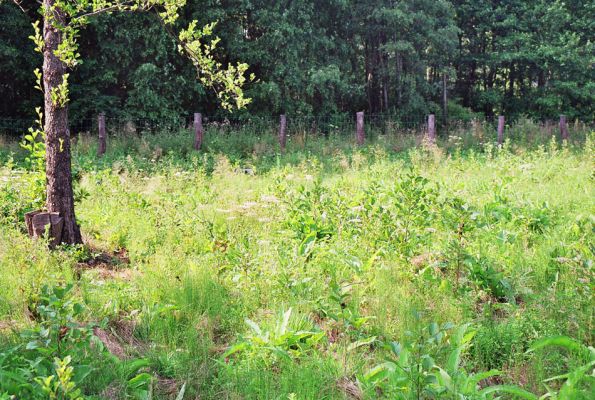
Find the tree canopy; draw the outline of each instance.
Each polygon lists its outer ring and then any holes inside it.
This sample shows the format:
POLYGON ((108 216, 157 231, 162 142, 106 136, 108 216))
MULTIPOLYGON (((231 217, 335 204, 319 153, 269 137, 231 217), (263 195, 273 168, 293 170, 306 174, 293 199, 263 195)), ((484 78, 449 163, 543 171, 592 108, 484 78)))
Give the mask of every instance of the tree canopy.
MULTIPOLYGON (((500 113, 546 118, 563 113, 571 117, 591 119, 594 114, 595 87, 593 38, 595 5, 592 1, 565 2, 544 0, 513 1, 475 0, 363 0, 286 0, 282 1, 242 0, 207 1, 189 0, 175 24, 183 28, 196 19, 200 27, 215 21, 214 34, 222 39, 219 48, 213 52, 222 64, 245 62, 257 79, 245 85, 245 96, 252 99, 244 113, 271 115, 281 113, 321 115, 365 110, 369 113, 391 113, 403 116, 416 116, 433 111, 439 113, 446 83, 451 114, 466 112, 462 107, 489 115, 500 113)), ((70 73, 71 119, 89 118, 102 111, 115 116, 157 119, 197 111, 209 114, 221 113, 217 96, 198 81, 192 65, 178 56, 177 43, 156 21, 156 15, 144 13, 104 14, 89 20, 86 28, 79 31, 79 50, 83 62, 70 73)), ((0 5, 0 94, 4 100, 0 106, 0 117, 29 116, 39 96, 33 89, 35 77, 30 73, 41 64, 28 37, 33 33, 36 4, 30 0, 19 3, 28 13, 22 13, 14 3, 5 0, 0 5)))

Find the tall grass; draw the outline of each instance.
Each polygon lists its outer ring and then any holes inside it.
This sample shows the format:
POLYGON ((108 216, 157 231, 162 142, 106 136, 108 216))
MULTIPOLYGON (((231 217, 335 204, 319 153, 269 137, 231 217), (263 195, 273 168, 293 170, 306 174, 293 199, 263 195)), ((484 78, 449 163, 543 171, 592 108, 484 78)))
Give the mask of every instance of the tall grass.
MULTIPOLYGON (((519 385, 539 394, 545 391, 542 380, 562 371, 571 360, 557 351, 526 353, 534 339, 564 334, 593 346, 593 217, 595 210, 593 175, 593 136, 580 128, 572 132, 573 142, 561 145, 538 125, 525 121, 510 128, 510 140, 500 149, 493 144, 495 133, 487 128, 456 131, 435 146, 423 146, 419 136, 378 135, 366 146, 358 149, 349 138, 309 137, 303 141, 292 135, 286 153, 279 153, 273 134, 218 134, 207 130, 204 152, 192 152, 189 131, 154 136, 110 137, 106 156, 97 159, 95 138, 81 134, 74 145, 73 162, 76 173, 77 215, 88 247, 49 251, 43 243, 26 237, 20 218, 35 201, 16 152, 11 163, 5 153, 0 174, 0 336, 10 343, 23 328, 36 324, 29 311, 43 285, 75 282, 75 295, 87 305, 86 321, 107 320, 114 330, 130 325, 132 338, 121 337, 130 356, 148 358, 155 381, 155 397, 168 398, 165 381, 179 389, 185 381, 187 398, 349 398, 349 389, 369 398, 391 397, 387 381, 375 388, 367 387, 363 375, 388 358, 387 347, 391 341, 407 341, 420 322, 414 311, 421 311, 423 323, 472 323, 476 338, 462 362, 467 371, 503 370, 503 382, 519 385), (252 323, 269 336, 290 307, 293 311, 282 343, 310 330, 325 332, 322 340, 306 347, 306 342, 276 349, 256 345, 252 323), (248 350, 224 356, 232 344, 252 343, 248 350)), ((114 388, 109 364, 96 364, 92 373, 107 379, 84 383, 83 390, 99 399, 114 388)), ((449 357, 441 348, 433 355, 438 366, 449 357)))

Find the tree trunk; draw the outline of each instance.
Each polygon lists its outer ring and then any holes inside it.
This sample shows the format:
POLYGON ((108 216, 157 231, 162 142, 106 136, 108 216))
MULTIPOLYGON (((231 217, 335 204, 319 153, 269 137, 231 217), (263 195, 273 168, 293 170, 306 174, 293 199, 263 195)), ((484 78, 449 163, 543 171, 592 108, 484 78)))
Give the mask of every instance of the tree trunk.
POLYGON ((446 73, 447 72, 443 72, 442 79, 442 114, 443 124, 448 130, 447 124, 448 126, 448 100, 447 83, 448 77, 446 73))
POLYGON ((472 107, 472 101, 477 79, 477 65, 476 61, 472 61, 470 67, 465 90, 463 98, 463 106, 468 107, 472 107))
POLYGON ((387 111, 389 107, 388 100, 388 86, 389 70, 387 67, 388 60, 386 59, 387 55, 384 51, 380 50, 382 45, 386 42, 384 36, 379 34, 378 37, 378 55, 381 72, 382 79, 381 80, 381 88, 382 92, 381 97, 381 111, 387 111))
POLYGON ((372 98, 371 94, 372 90, 371 88, 372 84, 372 73, 369 60, 370 55, 368 50, 369 46, 368 47, 368 42, 366 39, 364 47, 364 59, 366 94, 368 102, 368 109, 372 111, 372 98))
POLYGON ((508 88, 506 95, 508 99, 506 100, 510 101, 514 96, 514 85, 516 76, 516 72, 515 65, 511 62, 509 66, 508 88))
POLYGON ((396 52, 396 86, 397 96, 396 94, 397 100, 397 107, 400 107, 402 103, 402 78, 403 62, 401 54, 398 52, 396 52))
MULTIPOLYGON (((62 243, 74 244, 82 243, 81 233, 75 218, 71 166, 70 134, 68 128, 68 110, 67 105, 59 105, 52 102, 51 96, 52 90, 61 84, 66 70, 65 64, 57 58, 54 52, 62 41, 62 34, 52 24, 50 15, 45 15, 44 20, 43 79, 44 89, 44 112, 45 122, 44 126, 46 150, 47 211, 51 213, 58 213, 63 219, 62 243)), ((55 24, 65 24, 65 16, 58 8, 52 11, 55 24)), ((44 13, 49 13, 56 0, 43 0, 44 13)))

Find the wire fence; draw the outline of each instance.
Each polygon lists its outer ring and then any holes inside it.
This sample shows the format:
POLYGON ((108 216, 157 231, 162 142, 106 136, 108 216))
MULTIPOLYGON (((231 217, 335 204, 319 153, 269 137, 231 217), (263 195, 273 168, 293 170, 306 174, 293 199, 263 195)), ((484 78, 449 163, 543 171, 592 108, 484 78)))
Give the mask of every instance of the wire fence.
MULTIPOLYGON (((190 130, 193 126, 193 115, 189 114, 173 118, 154 119, 142 118, 125 118, 105 116, 105 126, 107 134, 111 136, 123 136, 153 134, 176 133, 182 130, 190 130)), ((300 134, 308 134, 330 136, 350 136, 355 133, 356 115, 341 114, 320 116, 287 115, 287 135, 300 134)), ((250 116, 236 117, 202 116, 202 123, 207 134, 274 134, 278 132, 280 116, 250 116)), ((374 114, 364 116, 366 136, 401 134, 418 134, 428 130, 428 117, 423 115, 405 118, 392 115, 374 114)), ((498 117, 485 117, 465 120, 451 119, 445 124, 437 116, 436 127, 437 135, 445 135, 452 131, 481 127, 496 130, 498 117)), ((31 119, 19 118, 0 118, 0 135, 21 136, 27 133, 29 128, 36 124, 31 119)), ((86 118, 84 119, 70 119, 69 126, 71 135, 88 134, 98 134, 98 118, 86 118)), ((537 123, 548 130, 556 129, 559 121, 545 120, 537 123)))
MULTIPOLYGON (((161 119, 105 117, 106 129, 110 134, 125 134, 160 133, 192 128, 193 115, 161 119)), ((344 115, 308 116, 297 116, 287 115, 287 133, 308 131, 314 133, 328 134, 349 135, 355 130, 356 115, 344 115)), ((279 126, 279 116, 222 117, 218 116, 202 116, 202 121, 205 129, 223 133, 229 133, 247 131, 265 132, 270 131, 275 132, 279 126)), ((425 129, 427 125, 427 117, 422 115, 412 118, 400 118, 388 115, 375 114, 365 116, 365 123, 367 128, 386 133, 395 130, 416 130, 425 129)), ((35 125, 34 120, 23 118, 0 118, 0 134, 21 135, 26 133, 30 127, 35 125)), ((88 132, 97 132, 98 126, 98 118, 87 118, 83 119, 72 119, 68 122, 71 135, 88 132)), ((449 120, 448 127, 453 128, 468 126, 474 122, 459 120, 449 120)), ((493 118, 482 118, 482 122, 493 122, 493 118)), ((438 119, 437 123, 439 130, 441 125, 438 119)))

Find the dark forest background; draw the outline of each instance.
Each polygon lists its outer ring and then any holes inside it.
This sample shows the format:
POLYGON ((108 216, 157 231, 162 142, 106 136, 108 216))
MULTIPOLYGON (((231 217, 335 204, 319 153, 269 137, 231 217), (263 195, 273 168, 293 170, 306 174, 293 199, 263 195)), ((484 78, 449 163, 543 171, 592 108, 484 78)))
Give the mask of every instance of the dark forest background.
MULTIPOLYGON (((593 119, 595 98, 594 59, 595 1, 509 0, 496 1, 484 0, 293 0, 273 1, 251 0, 189 0, 179 24, 184 27, 193 18, 204 24, 219 20, 216 32, 221 39, 219 60, 247 62, 257 79, 246 87, 247 95, 253 99, 247 109, 236 113, 268 115, 283 113, 295 115, 326 115, 364 110, 373 114, 384 113, 406 118, 433 113, 454 118, 468 118, 475 113, 490 116, 501 113, 511 116, 525 115, 537 119, 554 118, 563 113, 570 118, 593 119)), ((82 64, 71 73, 71 119, 91 118, 101 111, 115 117, 161 119, 198 111, 211 115, 222 114, 213 95, 198 83, 195 70, 187 60, 178 54, 175 41, 165 32, 153 13, 98 16, 81 35, 82 64)), ((24 13, 10 1, 0 3, 0 117, 32 118, 35 105, 41 104, 41 94, 34 89, 33 70, 41 65, 41 57, 33 50, 31 22, 36 19, 37 3, 27 0, 21 5, 31 11, 24 13)))

